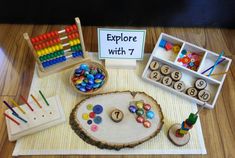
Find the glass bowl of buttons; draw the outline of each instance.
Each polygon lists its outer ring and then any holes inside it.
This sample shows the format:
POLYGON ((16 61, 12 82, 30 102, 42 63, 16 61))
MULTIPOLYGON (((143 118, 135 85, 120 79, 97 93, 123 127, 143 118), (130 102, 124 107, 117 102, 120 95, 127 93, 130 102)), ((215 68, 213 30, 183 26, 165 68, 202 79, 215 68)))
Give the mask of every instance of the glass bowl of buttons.
POLYGON ((89 60, 86 61, 81 63, 75 66, 70 76, 70 83, 75 91, 81 94, 86 95, 96 94, 98 92, 104 87, 107 82, 108 78, 108 74, 105 68, 102 64, 89 60))

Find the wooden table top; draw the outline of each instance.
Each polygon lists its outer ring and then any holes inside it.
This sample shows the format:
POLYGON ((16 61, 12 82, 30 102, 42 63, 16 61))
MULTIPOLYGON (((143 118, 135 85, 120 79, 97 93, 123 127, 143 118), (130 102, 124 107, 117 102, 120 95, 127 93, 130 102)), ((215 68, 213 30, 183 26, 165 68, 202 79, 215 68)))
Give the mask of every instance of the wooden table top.
MULTIPOLYGON (((208 155, 198 155, 186 156, 189 157, 209 157, 213 158, 217 157, 221 158, 226 157, 235 157, 235 86, 235 29, 224 29, 202 28, 174 28, 152 27, 147 27, 147 32, 145 48, 145 52, 152 52, 153 49, 161 32, 164 32, 215 52, 220 52, 224 50, 226 56, 233 59, 231 66, 216 104, 217 104, 213 110, 204 110, 200 113, 202 128, 207 151, 208 155)), ((52 26, 46 25, 18 25, 0 24, 0 100, 8 100, 10 97, 22 103, 19 99, 19 95, 28 96, 33 74, 35 63, 33 56, 26 42, 23 38, 23 33, 27 31, 31 37, 49 31, 61 28, 61 26, 57 25, 52 26)), ((8 141, 7 130, 3 113, 6 109, 1 102, 0 111, 0 157, 3 158, 11 157, 15 144, 8 141)), ((97 52, 97 27, 89 26, 83 28, 83 32, 86 48, 88 51, 97 52)), ((169 155, 165 155, 163 156, 132 156, 135 157, 169 157, 169 155)), ((47 156, 50 157, 79 157, 77 156, 47 156)), ((171 157, 186 157, 182 155, 174 155, 171 157)), ((131 156, 109 156, 112 157, 133 157, 131 156)), ((102 157, 100 156, 79 156, 82 157, 102 157)), ((39 156, 27 156, 30 157, 41 157, 39 156)))

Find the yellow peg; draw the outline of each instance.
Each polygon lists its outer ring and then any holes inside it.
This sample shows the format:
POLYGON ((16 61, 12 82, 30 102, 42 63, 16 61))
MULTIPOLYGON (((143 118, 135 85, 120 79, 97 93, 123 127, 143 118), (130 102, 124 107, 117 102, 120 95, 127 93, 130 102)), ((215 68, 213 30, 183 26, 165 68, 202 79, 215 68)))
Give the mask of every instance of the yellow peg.
POLYGON ((26 112, 16 103, 13 99, 9 98, 11 103, 16 107, 24 114, 26 114, 26 112))

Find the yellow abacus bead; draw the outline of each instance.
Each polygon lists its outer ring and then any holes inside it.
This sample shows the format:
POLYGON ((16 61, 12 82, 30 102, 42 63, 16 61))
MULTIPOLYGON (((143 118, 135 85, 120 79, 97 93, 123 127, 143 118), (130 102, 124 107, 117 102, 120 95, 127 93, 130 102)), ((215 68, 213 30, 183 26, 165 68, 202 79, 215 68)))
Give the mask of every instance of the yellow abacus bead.
POLYGON ((40 56, 42 55, 42 52, 41 51, 37 51, 37 55, 40 56))
POLYGON ((52 47, 53 52, 57 51, 56 50, 55 46, 52 46, 52 47))
POLYGON ((77 43, 80 44, 80 40, 78 39, 77 38, 77 43))
POLYGON ((53 52, 52 48, 50 46, 48 49, 50 53, 53 52))
POLYGON ((45 50, 43 48, 41 51, 41 55, 45 55, 45 50))
POLYGON ((45 49, 45 54, 48 54, 49 52, 49 51, 46 47, 45 49))
POLYGON ((73 41, 69 41, 70 46, 73 46, 73 41))
POLYGON ((78 44, 77 40, 73 40, 75 46, 76 45, 78 44))
POLYGON ((57 51, 60 49, 59 46, 60 45, 55 45, 56 52, 57 51))
POLYGON ((63 48, 62 44, 59 44, 59 49, 63 49, 63 48))

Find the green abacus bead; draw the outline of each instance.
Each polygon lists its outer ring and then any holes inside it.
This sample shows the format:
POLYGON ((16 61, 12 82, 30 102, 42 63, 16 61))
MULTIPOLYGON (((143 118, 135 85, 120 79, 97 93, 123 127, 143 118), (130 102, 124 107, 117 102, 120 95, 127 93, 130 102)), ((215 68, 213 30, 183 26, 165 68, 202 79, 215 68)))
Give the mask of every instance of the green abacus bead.
POLYGON ((81 45, 79 44, 78 46, 77 44, 78 50, 81 50, 81 45))
POLYGON ((72 45, 71 47, 71 51, 74 51, 74 47, 72 45))

